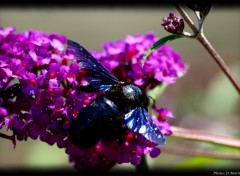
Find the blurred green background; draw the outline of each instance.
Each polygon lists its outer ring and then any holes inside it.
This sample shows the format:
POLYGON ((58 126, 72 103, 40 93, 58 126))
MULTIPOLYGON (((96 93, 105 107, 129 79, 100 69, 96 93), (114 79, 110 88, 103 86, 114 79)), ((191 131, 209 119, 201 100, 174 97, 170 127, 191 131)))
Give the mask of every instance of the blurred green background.
MULTIPOLYGON (((158 106, 167 108, 175 114, 176 118, 170 120, 171 125, 210 132, 222 135, 240 136, 240 100, 239 95, 215 62, 197 40, 189 39, 179 39, 168 44, 176 50, 181 53, 184 63, 189 66, 189 70, 185 76, 177 80, 176 84, 168 86, 163 94, 158 101, 158 106)), ((163 37, 169 34, 161 26, 161 21, 170 11, 178 13, 174 6, 154 7, 135 7, 104 7, 78 6, 75 8, 51 7, 46 7, 38 8, 33 6, 26 8, 23 7, 7 8, 0 7, 0 26, 4 27, 11 26, 16 26, 18 32, 22 32, 30 29, 42 31, 46 33, 56 32, 66 36, 79 42, 89 50, 100 50, 103 43, 107 41, 116 41, 120 39, 124 39, 126 35, 140 33, 154 32, 157 37, 163 37)), ((208 39, 223 58, 237 79, 240 80, 240 10, 239 6, 224 7, 215 5, 207 17, 204 24, 204 33, 208 39)), ((27 167, 43 168, 60 167, 72 168, 67 156, 62 149, 59 149, 55 146, 50 146, 37 140, 35 141, 31 140, 19 142, 14 150, 11 141, 0 138, 0 168, 27 167)), ((163 153, 156 159, 147 158, 151 168, 169 168, 173 169, 206 168, 235 168, 239 165, 239 161, 187 156, 167 153, 163 153)), ((236 152, 240 153, 239 150, 198 142, 189 141, 172 137, 167 137, 167 145, 195 148, 211 151, 236 152)), ((112 169, 123 168, 134 169, 131 165, 125 164, 117 166, 112 169)), ((196 22, 194 14, 190 11, 186 9, 192 19, 196 22)), ((187 25, 186 30, 191 32, 187 25)), ((2 128, 0 131, 5 132, 2 128)))

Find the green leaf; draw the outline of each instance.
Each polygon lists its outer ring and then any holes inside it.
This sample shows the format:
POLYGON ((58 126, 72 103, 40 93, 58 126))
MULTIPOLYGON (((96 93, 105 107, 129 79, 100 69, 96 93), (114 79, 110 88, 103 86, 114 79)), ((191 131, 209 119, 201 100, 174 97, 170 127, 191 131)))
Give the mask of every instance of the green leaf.
POLYGON ((171 35, 164 37, 160 39, 151 46, 145 53, 142 59, 142 68, 144 64, 144 62, 149 55, 155 50, 162 46, 164 44, 173 40, 183 37, 182 35, 172 34, 174 35, 171 35))

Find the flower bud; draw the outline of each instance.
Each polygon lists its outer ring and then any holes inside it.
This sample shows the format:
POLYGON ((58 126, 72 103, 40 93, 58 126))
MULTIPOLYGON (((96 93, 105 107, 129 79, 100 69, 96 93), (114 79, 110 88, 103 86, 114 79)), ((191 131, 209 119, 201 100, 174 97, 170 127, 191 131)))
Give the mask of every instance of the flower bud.
POLYGON ((170 12, 168 17, 163 18, 161 25, 165 28, 164 29, 171 33, 176 34, 182 34, 183 32, 184 26, 184 22, 182 18, 178 16, 177 17, 174 13, 170 12))

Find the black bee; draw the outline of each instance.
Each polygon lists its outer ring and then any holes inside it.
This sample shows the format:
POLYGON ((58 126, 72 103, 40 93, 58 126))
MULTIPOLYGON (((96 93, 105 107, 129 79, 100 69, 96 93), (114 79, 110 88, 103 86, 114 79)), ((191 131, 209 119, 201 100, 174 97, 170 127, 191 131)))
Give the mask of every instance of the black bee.
POLYGON ((80 86, 80 90, 87 92, 93 92, 104 91, 104 93, 91 102, 79 112, 78 116, 74 119, 72 121, 69 132, 71 141, 80 148, 87 148, 95 144, 100 140, 105 141, 109 141, 113 139, 117 139, 121 140, 121 138, 128 129, 141 134, 148 140, 157 144, 165 144, 165 138, 159 129, 148 114, 147 109, 149 103, 149 99, 146 93, 139 87, 131 83, 127 83, 120 81, 97 60, 82 46, 74 41, 68 40, 68 48, 75 50, 75 56, 80 67, 86 74, 86 79, 89 83, 88 86, 80 86))

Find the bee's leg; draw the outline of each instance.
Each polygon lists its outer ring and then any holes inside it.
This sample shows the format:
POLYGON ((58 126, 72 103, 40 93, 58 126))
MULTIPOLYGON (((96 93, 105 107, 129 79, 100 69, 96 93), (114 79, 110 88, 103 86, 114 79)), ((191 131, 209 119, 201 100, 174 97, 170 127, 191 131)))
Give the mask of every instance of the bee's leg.
POLYGON ((6 105, 9 99, 14 99, 14 98, 19 96, 21 93, 21 85, 19 84, 15 84, 13 85, 10 87, 9 87, 5 90, 0 90, 0 98, 3 100, 2 105, 3 106, 5 106, 5 103, 6 105))
POLYGON ((93 87, 91 84, 87 83, 88 84, 83 84, 78 86, 76 89, 77 90, 78 90, 89 93, 94 92, 98 92, 99 90, 93 87))
POLYGON ((148 96, 149 100, 151 99, 152 100, 152 104, 155 105, 156 101, 155 99, 150 96, 148 96))

